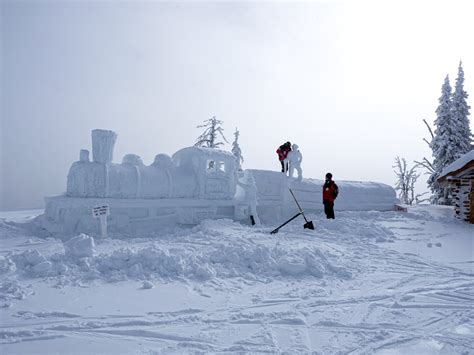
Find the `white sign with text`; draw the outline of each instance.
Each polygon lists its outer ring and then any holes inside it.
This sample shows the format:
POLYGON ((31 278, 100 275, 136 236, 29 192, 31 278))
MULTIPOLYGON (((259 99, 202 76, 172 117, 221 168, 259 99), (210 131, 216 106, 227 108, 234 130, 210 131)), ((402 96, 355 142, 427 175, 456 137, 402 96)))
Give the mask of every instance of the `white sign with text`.
POLYGON ((101 230, 102 238, 106 238, 107 236, 107 218, 110 214, 110 209, 108 205, 103 205, 99 206, 96 206, 92 208, 92 214, 94 218, 100 218, 101 230))

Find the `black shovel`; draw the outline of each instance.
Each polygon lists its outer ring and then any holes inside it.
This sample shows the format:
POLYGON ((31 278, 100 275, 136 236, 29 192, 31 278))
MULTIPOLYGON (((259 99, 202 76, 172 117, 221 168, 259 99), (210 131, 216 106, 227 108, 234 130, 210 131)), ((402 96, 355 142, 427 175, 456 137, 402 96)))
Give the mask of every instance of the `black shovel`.
POLYGON ((308 221, 304 214, 304 212, 300 206, 293 193, 291 189, 289 189, 298 207, 300 212, 298 213, 287 221, 272 231, 271 230, 271 234, 275 234, 278 233, 279 229, 281 228, 296 218, 300 215, 303 215, 304 218, 306 223, 304 225, 304 229, 309 229, 314 230, 314 226, 312 221, 308 221))
POLYGON ((308 221, 304 214, 304 212, 296 199, 295 195, 294 194, 290 188, 289 190, 293 197, 300 211, 300 214, 302 214, 304 218, 306 223, 304 225, 304 229, 309 229, 314 230, 314 226, 312 221, 308 221))

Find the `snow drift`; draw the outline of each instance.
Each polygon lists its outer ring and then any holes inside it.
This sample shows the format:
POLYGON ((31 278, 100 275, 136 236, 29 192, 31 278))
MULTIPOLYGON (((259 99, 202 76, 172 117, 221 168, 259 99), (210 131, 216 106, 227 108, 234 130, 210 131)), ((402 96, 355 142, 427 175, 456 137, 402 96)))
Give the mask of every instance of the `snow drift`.
POLYGON ((323 278, 330 277, 351 279, 351 271, 338 260, 334 264, 331 253, 321 251, 315 247, 301 247, 295 246, 291 248, 265 244, 266 235, 259 232, 244 236, 230 238, 226 235, 234 223, 229 220, 222 220, 222 224, 206 219, 185 238, 194 239, 204 238, 213 241, 200 248, 168 248, 158 244, 139 248, 123 247, 104 253, 97 252, 93 237, 82 234, 62 243, 65 251, 47 256, 34 249, 5 256, 0 259, 0 272, 5 275, 19 274, 26 278, 53 277, 65 276, 69 280, 87 280, 100 279, 108 281, 168 279, 173 280, 185 279, 208 280, 215 278, 239 277, 251 280, 259 280, 269 277, 281 277, 290 276, 323 278))

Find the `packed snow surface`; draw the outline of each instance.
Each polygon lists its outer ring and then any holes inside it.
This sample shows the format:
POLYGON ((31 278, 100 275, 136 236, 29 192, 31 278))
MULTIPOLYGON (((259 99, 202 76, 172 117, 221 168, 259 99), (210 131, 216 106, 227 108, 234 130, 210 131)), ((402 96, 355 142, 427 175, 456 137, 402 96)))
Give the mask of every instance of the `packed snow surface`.
POLYGON ((175 228, 168 233, 138 238, 120 238, 112 233, 108 239, 95 238, 86 234, 59 239, 44 236, 30 217, 36 212, 0 215, 0 308, 0 350, 1 354, 78 353, 198 353, 435 354, 472 354, 474 339, 474 269, 473 244, 474 226, 453 220, 451 208, 425 206, 410 208, 407 212, 336 211, 336 220, 326 220, 321 213, 308 214, 317 229, 313 231, 302 229, 304 220, 298 218, 275 235, 268 234, 281 220, 257 228, 243 225, 227 219, 207 220, 192 228, 175 228))

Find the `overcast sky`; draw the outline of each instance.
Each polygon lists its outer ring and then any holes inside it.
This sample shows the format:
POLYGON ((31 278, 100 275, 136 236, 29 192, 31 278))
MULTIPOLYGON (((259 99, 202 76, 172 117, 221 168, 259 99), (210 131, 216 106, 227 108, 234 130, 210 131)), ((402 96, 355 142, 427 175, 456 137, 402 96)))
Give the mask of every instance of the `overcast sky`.
POLYGON ((111 129, 118 133, 113 161, 120 162, 125 153, 138 153, 148 165, 157 153, 172 154, 179 149, 193 144, 200 132, 195 126, 214 115, 224 121, 225 134, 231 143, 234 128, 241 130, 240 143, 245 160, 244 168, 280 169, 275 149, 286 140, 299 144, 303 157, 303 175, 319 179, 330 170, 336 180, 369 180, 393 184, 395 179, 392 169, 394 157, 400 155, 410 162, 430 153, 422 138, 428 135, 421 118, 433 122, 444 77, 449 73, 453 87, 460 58, 466 74, 465 88, 470 95, 469 102, 473 107, 474 83, 473 2, 440 2, 358 2, 226 2, 212 3, 190 2, 176 3, 154 2, 71 1, 57 2, 1 1, 1 185, 3 189, 0 210, 41 207, 45 196, 65 192, 66 177, 71 163, 78 159, 80 148, 91 149, 90 131, 95 128, 111 129))

